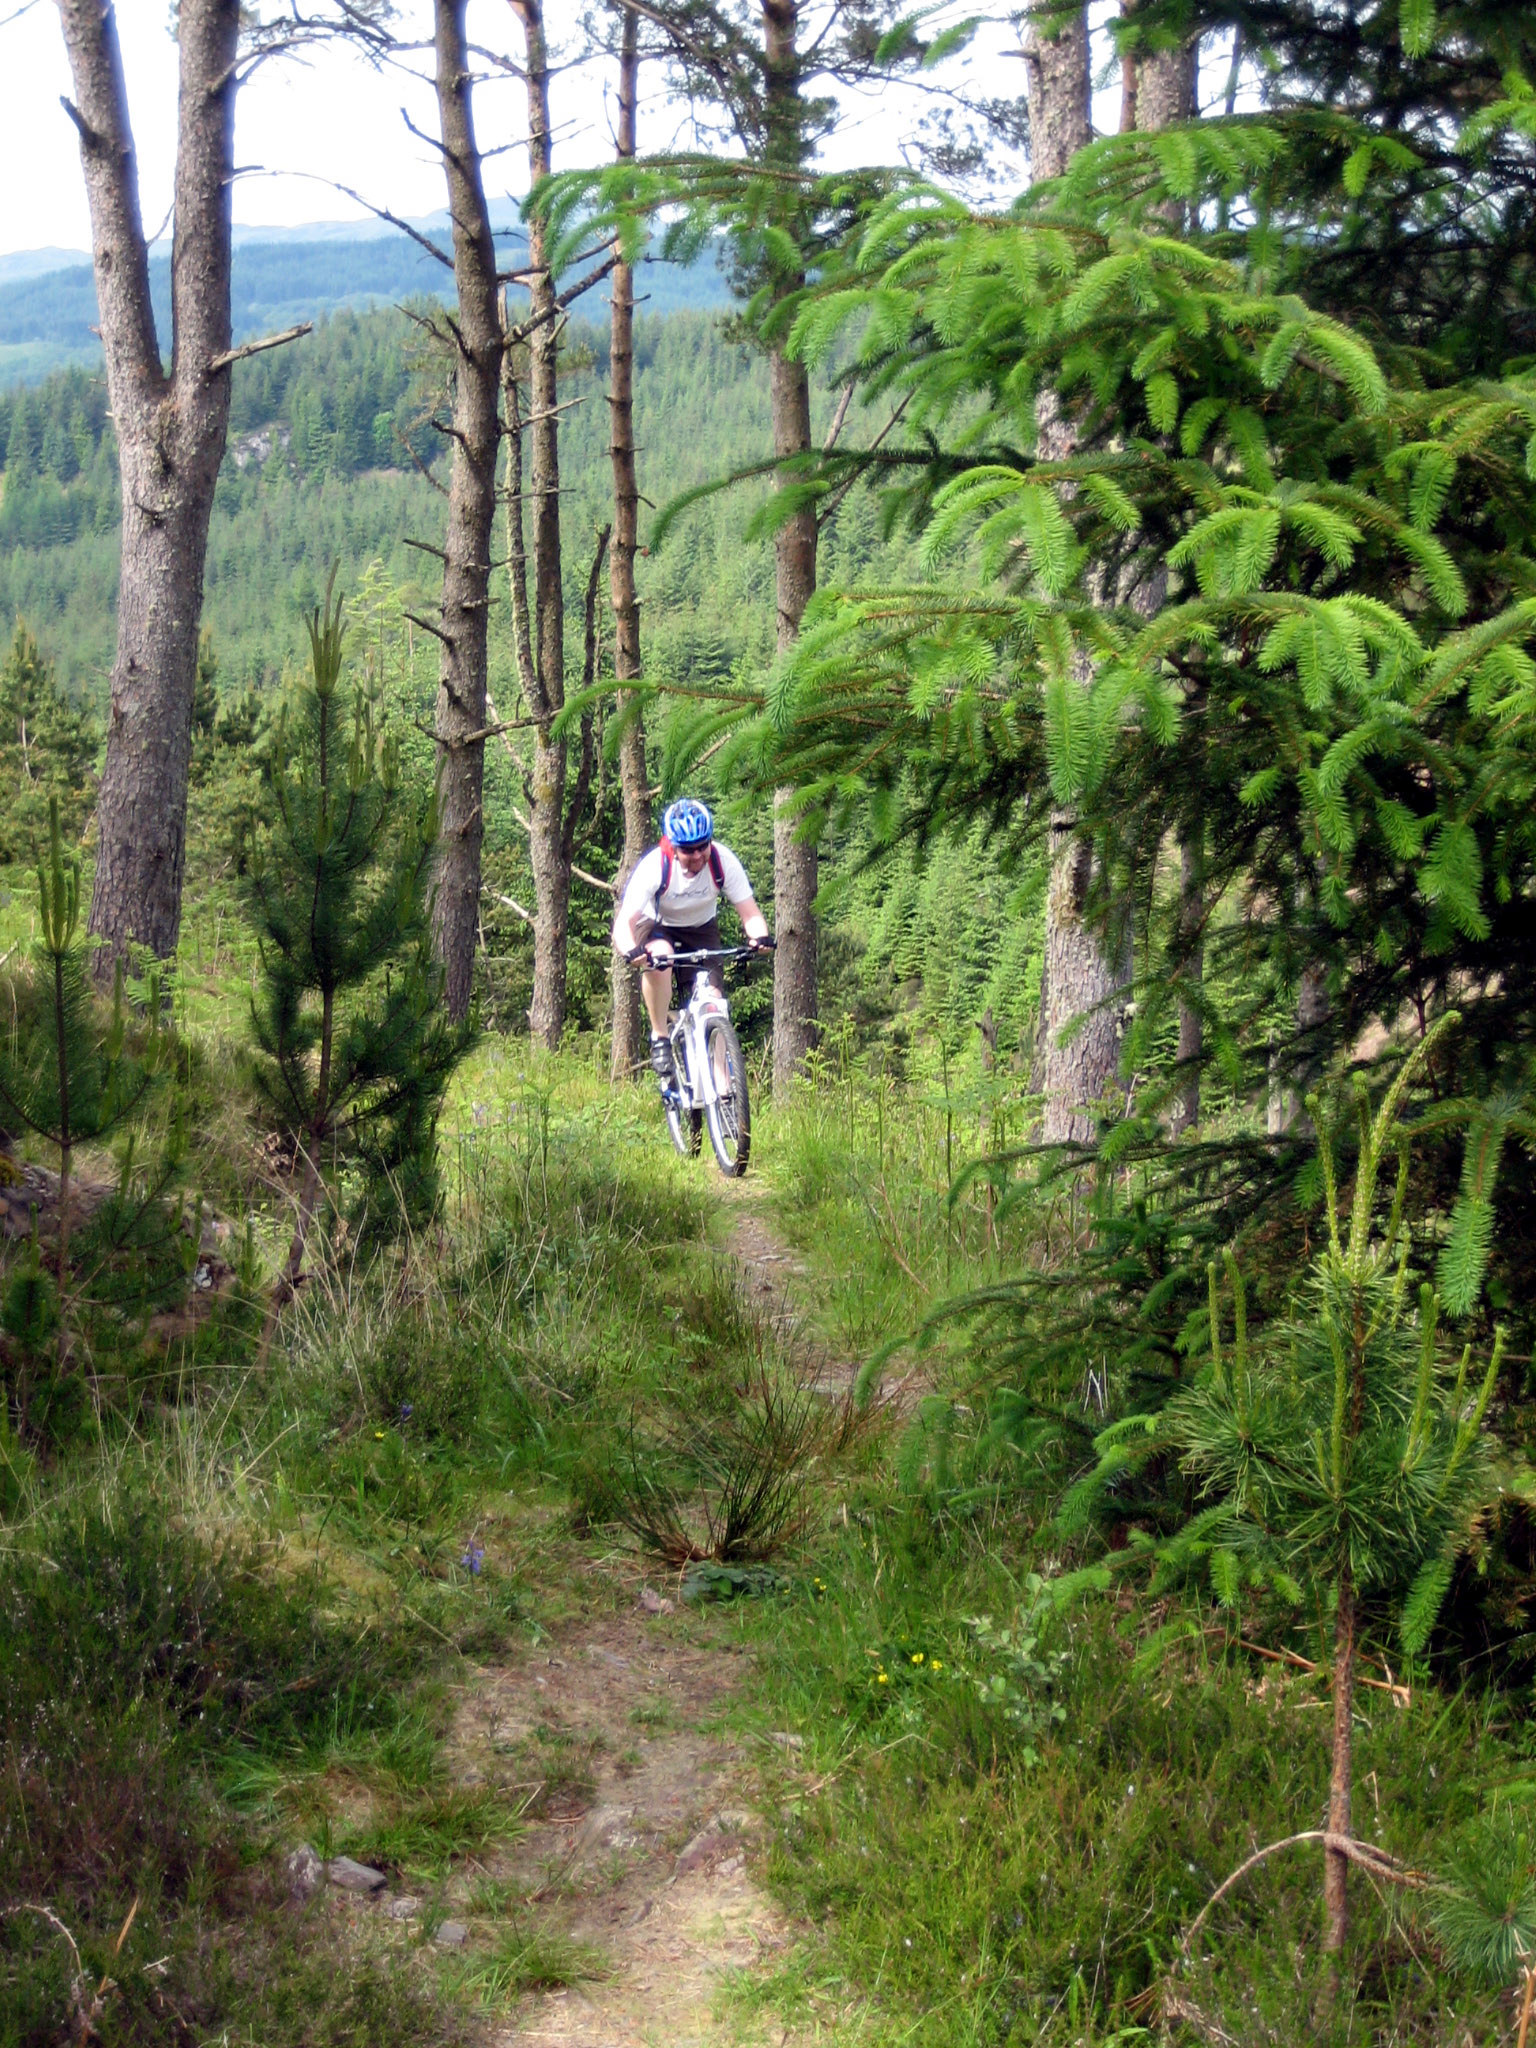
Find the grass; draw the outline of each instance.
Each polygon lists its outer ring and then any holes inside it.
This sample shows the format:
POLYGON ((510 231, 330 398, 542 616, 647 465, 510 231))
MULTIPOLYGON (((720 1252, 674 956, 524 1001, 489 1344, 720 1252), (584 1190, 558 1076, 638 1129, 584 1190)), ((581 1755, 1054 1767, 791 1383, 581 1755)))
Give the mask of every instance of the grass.
POLYGON ((480 1857, 515 1838, 521 1830, 521 1810, 490 1788, 446 1788, 420 1796, 397 1800, 357 1830, 339 1833, 335 1842, 336 1850, 406 1879, 438 1879, 444 1877, 457 1860, 480 1857))
MULTIPOLYGON (((850 1537, 817 1559, 829 1594, 776 1615, 764 1653, 770 1718, 805 1735, 807 1749, 780 1786, 770 1872, 785 1896, 824 1936, 794 1967, 801 1986, 828 1975, 919 2044, 1099 2041, 1151 2021, 1183 1927, 1252 1845, 1313 1824, 1327 1799, 1317 1690, 1283 1683, 1264 1693, 1246 1656, 1183 1656, 1148 1681, 1131 1675, 1133 1649, 1116 1616, 1099 1612, 1060 1627, 1066 1666, 1052 1695, 1065 1719, 1022 1729, 982 1696, 995 1671, 959 1617, 984 1601, 1007 1614, 1021 1590, 982 1558, 937 1560, 850 1537), (944 1668, 898 1687, 878 1682, 917 1655, 944 1668)), ((1435 1968, 1433 1944, 1359 1887, 1358 1990, 1326 2026, 1317 2019, 1318 1863, 1313 1853, 1270 1864, 1217 1915, 1196 1981, 1201 2002, 1234 2039, 1438 2040, 1449 2013, 1491 2028, 1496 2008, 1435 1968)), ((1515 1728, 1507 1708, 1426 1694, 1407 1710, 1370 1709, 1358 1764, 1374 1836, 1410 1861, 1434 1860, 1434 1844, 1506 1763, 1515 1728)), ((783 1982, 763 1986, 764 1997, 783 1999, 783 1982)))
MULTIPOLYGON (((987 1369, 962 1318, 887 1368, 907 1385, 877 1460, 844 1468, 821 1492, 792 1591, 766 1609, 746 1603, 733 1616, 755 1652, 761 1687, 743 1729, 797 1733, 805 1747, 762 1746, 775 1787, 768 1877, 788 1909, 815 1932, 777 1972, 736 1989, 742 2007, 824 2027, 830 2039, 940 2048, 1174 2040, 1442 2043, 1498 2038, 1509 2000, 1455 1976, 1419 1901, 1354 1881, 1355 1930, 1340 1992, 1319 1961, 1321 1855, 1301 1848, 1267 1862, 1214 1913, 1197 1956, 1181 1962, 1180 1938, 1218 1883, 1258 1845, 1319 1824, 1327 1800, 1326 1686, 1265 1663, 1238 1647, 1236 1620, 1138 1664, 1161 1613, 1100 1605, 1042 1621, 1032 1575, 1073 1561, 1048 1521, 1052 1472, 1000 1441, 989 1405, 987 1369)), ((825 1090, 769 1124, 763 1150, 781 1226, 808 1262, 828 1340, 900 1339, 954 1291, 1046 1254, 1057 1220, 1022 1209, 1002 1222, 969 1196, 946 1214, 935 1189, 941 1140, 932 1102, 904 1107, 862 1085, 837 1097, 825 1090)), ((1500 1788, 1532 1781, 1526 1698, 1494 1689, 1447 1690, 1418 1671, 1407 1708, 1362 1694, 1356 1770, 1358 1830, 1417 1868, 1442 1866, 1459 1828, 1500 1788)))
MULTIPOLYGON (((601 1974, 605 1962, 530 1908, 498 1859, 533 1812, 580 1810, 597 1783, 598 1750, 551 1717, 502 1744, 484 1784, 454 1782, 453 1721, 467 1672, 570 1622, 603 1596, 582 1569, 618 1545, 625 1457, 705 1536, 719 1482, 699 1448, 739 1436, 765 1373, 780 1400, 804 1367, 772 1324, 746 1310, 711 1214, 709 1170, 669 1155, 644 1091, 610 1092, 599 1063, 578 1050, 551 1064, 489 1040, 456 1079, 442 1128, 451 1191, 441 1229, 372 1266, 339 1246, 286 1318, 268 1370, 253 1371, 248 1332, 231 1322, 129 1401, 102 1402, 75 1439, 38 1453, 5 1523, 0 1574, 0 1901, 47 1906, 70 1931, 90 1982, 115 1981, 104 2039, 123 2044, 253 2038, 302 2044, 470 2043, 519 1997, 601 1974), (475 1928, 463 1956, 289 1904, 281 1857, 300 1835, 408 1878, 475 1928)), ((909 1093, 833 1065, 789 1113, 764 1115, 754 1165, 811 1272, 813 1323, 832 1356, 862 1362, 884 1344, 903 1399, 850 1433, 828 1410, 783 1463, 795 1484, 773 1547, 784 1590, 669 1624, 751 1649, 753 1679, 717 1730, 758 1759, 771 1827, 763 1874, 806 1934, 769 1973, 738 1979, 727 1997, 744 2021, 771 2008, 834 2041, 942 2048, 1196 2040, 1433 2043, 1496 2038, 1505 2006, 1451 1976, 1424 1916, 1357 1883, 1358 1924, 1341 1997, 1321 1996, 1317 1860, 1304 1850, 1271 1861, 1213 1915, 1201 1957, 1173 1976, 1180 1936, 1213 1887, 1256 1844, 1317 1823, 1325 1792, 1322 1693, 1213 1635, 1181 1643, 1144 1674, 1145 1623, 1107 1605, 1035 1628, 1030 1576, 1067 1561, 1044 1517, 1046 1471, 996 1428, 964 1320, 917 1350, 907 1337, 946 1295, 1052 1251, 1062 1217, 946 1196, 947 1175, 1010 1113, 975 1080, 919 1073, 909 1093)), ((1495 1788, 1536 1778, 1523 1699, 1445 1688, 1416 1673, 1410 1708, 1364 1696, 1358 1767, 1362 1824, 1398 1856, 1429 1865, 1495 1788)), ((0 2048, 54 2041, 71 1998, 67 1944, 30 1911, 0 1920, 0 2048)), ((225 1185, 244 1188, 237 1099, 213 1127, 225 1185)), ((679 1726, 686 1704, 632 1707, 636 1732, 679 1726)), ((212 1090, 200 1052, 187 1087, 212 1090)))
MULTIPOLYGON (((583 1598, 565 1564, 566 1484, 588 1438, 587 1411, 676 1371, 670 1311, 643 1307, 649 1273, 669 1270, 703 1225, 698 1186, 672 1170, 635 1108, 615 1114, 597 1074, 572 1066, 561 1086, 490 1048, 462 1076, 445 1125, 454 1189, 446 1231, 371 1268, 341 1248, 289 1314, 267 1370, 253 1370, 248 1333, 226 1327, 167 1397, 99 1403, 75 1438, 46 1450, 27 1467, 0 1557, 0 1845, 0 1902, 45 1905, 70 1933, 92 1984, 111 1976, 110 2039, 125 2043, 214 2037, 425 2044, 463 2040, 473 1991, 364 1940, 339 1949, 327 1924, 292 1925, 280 1859, 299 1837, 438 1885, 503 1849, 519 1829, 528 1783, 456 1787, 445 1763, 455 1680, 464 1664, 569 1618, 583 1598)), ((0 2044, 52 2042, 70 2000, 67 1942, 37 1913, 0 1919, 0 2044)), ((552 1981, 591 1962, 526 1935, 502 1957, 506 1984, 552 1981)), ((577 1796, 590 1784, 590 1759, 572 1754, 538 1775, 577 1796)), ((509 1758, 506 1779, 534 1777, 509 1758)))
POLYGON ((451 1974, 457 1989, 486 2011, 502 2013, 527 1993, 558 1991, 608 1975, 608 1964, 601 1951, 549 1927, 515 1922, 497 1935, 492 1946, 456 1964, 451 1974))

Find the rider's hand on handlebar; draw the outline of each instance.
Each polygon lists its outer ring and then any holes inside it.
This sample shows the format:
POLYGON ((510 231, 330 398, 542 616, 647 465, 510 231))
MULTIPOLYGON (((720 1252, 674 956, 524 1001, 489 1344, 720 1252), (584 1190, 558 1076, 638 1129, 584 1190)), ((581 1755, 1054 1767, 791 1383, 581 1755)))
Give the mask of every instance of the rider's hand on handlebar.
POLYGON ((748 935, 748 945, 753 952, 762 952, 774 950, 775 942, 770 934, 765 933, 757 935, 748 935))

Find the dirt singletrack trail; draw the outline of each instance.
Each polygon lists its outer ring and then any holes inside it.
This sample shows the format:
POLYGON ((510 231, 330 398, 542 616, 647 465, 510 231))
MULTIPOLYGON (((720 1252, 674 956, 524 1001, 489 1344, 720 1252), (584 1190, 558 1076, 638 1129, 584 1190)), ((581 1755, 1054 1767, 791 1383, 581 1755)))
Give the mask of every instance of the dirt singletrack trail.
POLYGON ((834 1398, 846 1394, 858 1372, 858 1361, 835 1356, 807 1313, 806 1300, 810 1271, 805 1261, 785 1245, 766 1212, 765 1199, 749 1180, 724 1180, 717 1191, 726 1225, 725 1247, 740 1269, 742 1291, 751 1310, 766 1317, 799 1378, 820 1393, 834 1398))
MULTIPOLYGON (((465 1691, 453 1735, 454 1775, 461 1782, 545 1782, 523 1836, 492 1862, 492 1875, 523 1901, 540 1926, 591 1949, 599 1975, 524 1997, 513 2018, 490 2036, 507 2048, 722 2048, 733 2041, 797 2048, 813 2039, 769 2014, 721 2018, 720 1993, 733 1975, 773 1965, 795 1932, 755 1877, 764 1831, 753 1804, 759 1762, 747 1738, 725 1725, 725 1711, 751 1684, 751 1658, 716 1625, 716 1616, 684 1608, 664 1570, 614 1555, 586 1567, 601 1578, 608 1611, 574 1623, 511 1661, 478 1672, 465 1691)), ((732 1182, 720 1191, 728 1208, 727 1248, 740 1265, 743 1293, 814 1368, 799 1305, 807 1272, 780 1243, 754 1190, 732 1182)), ((799 1738, 777 1730, 765 1742, 792 1758, 799 1738)), ((828 1375, 845 1387, 848 1375, 827 1360, 828 1375)))
MULTIPOLYGON (((715 2009, 728 1976, 769 1961, 789 1942, 790 1928, 748 1869, 761 1831, 751 1807, 753 1770, 738 1741, 710 1730, 707 1722, 746 1679, 745 1658, 729 1647, 688 1641, 690 1617, 643 1610, 578 1625, 506 1667, 486 1673, 461 1712, 455 1744, 464 1777, 502 1757, 575 1759, 581 1777, 557 1791, 499 1866, 546 1928, 591 1950, 595 1975, 568 1987, 527 1995, 515 2019, 492 2037, 504 2044, 559 2044, 559 2048, 705 2048, 733 2037, 715 2009)), ((796 2037, 780 2025, 746 2031, 744 2038, 788 2044, 796 2037)))

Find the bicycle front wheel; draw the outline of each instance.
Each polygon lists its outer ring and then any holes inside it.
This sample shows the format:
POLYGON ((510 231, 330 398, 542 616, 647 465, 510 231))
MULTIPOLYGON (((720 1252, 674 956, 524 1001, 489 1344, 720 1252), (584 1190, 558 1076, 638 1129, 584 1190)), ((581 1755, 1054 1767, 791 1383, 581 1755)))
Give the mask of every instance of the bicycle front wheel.
POLYGON ((702 1125, 703 1121, 702 1113, 696 1109, 686 1109, 676 1102, 668 1102, 665 1111, 669 1130, 675 1149, 683 1158, 696 1157, 701 1148, 702 1125))
POLYGON ((705 1050, 714 1083, 717 1098, 709 1103, 706 1113, 712 1147, 723 1175, 738 1177, 746 1171, 750 1150, 750 1112, 744 1063, 739 1042, 732 1026, 723 1018, 710 1018, 705 1029, 705 1050))

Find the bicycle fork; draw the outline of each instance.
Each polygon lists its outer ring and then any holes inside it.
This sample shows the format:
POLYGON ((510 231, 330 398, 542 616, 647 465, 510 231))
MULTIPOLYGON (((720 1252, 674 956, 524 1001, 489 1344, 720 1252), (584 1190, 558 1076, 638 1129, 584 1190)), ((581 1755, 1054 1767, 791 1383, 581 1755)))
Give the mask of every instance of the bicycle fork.
POLYGON ((678 1066, 680 1079, 686 1075, 689 1098, 685 1106, 692 1109, 706 1110, 721 1101, 721 1092, 707 1052, 706 1030, 709 1019, 725 1010, 725 1004, 717 998, 697 1005, 691 999, 679 1017, 672 1035, 675 1062, 678 1066))

